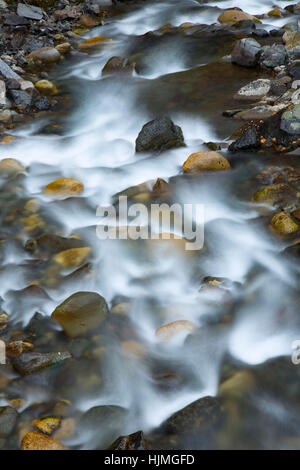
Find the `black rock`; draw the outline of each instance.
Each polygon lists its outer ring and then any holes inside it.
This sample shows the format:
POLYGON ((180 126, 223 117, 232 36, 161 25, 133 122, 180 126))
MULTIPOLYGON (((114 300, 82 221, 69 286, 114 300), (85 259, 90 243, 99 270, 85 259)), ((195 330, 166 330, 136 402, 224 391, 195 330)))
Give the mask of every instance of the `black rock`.
POLYGON ((10 14, 6 16, 4 21, 4 25, 13 26, 17 26, 30 25, 30 21, 27 19, 21 16, 14 14, 10 14))
POLYGON ((134 433, 127 436, 121 436, 117 439, 111 445, 108 450, 147 450, 148 446, 145 439, 142 431, 138 431, 134 433))
POLYGON ((260 142, 258 133, 255 126, 249 126, 249 127, 245 129, 245 130, 239 138, 229 146, 229 150, 231 151, 235 151, 253 149, 257 148, 260 146, 260 142))
POLYGON ((259 38, 264 38, 269 36, 269 34, 266 30, 262 29, 258 29, 252 32, 252 36, 259 38))
POLYGON ((52 366, 60 364, 64 361, 72 357, 70 353, 66 351, 62 352, 52 353, 34 353, 36 352, 28 353, 24 353, 19 357, 15 358, 13 361, 13 366, 17 372, 24 376, 36 373, 41 371, 52 366))
POLYGON ((10 435, 13 430, 15 426, 18 414, 16 410, 12 407, 8 406, 3 406, 1 407, 0 408, 0 438, 6 437, 10 435))
POLYGON ((262 65, 268 68, 274 68, 278 66, 284 65, 287 63, 288 59, 288 55, 286 50, 284 46, 280 44, 274 44, 271 46, 265 46, 261 55, 260 60, 261 65, 262 65))
POLYGON ((235 46, 233 50, 231 55, 232 63, 248 67, 253 67, 258 64, 260 55, 262 51, 262 47, 256 40, 249 38, 245 38, 238 41, 235 46))
POLYGON ((294 80, 299 80, 300 78, 300 60, 297 60, 293 62, 288 66, 287 71, 288 75, 294 80))
POLYGON ((169 117, 165 116, 160 118, 157 118, 145 124, 139 134, 136 140, 136 152, 140 152, 152 150, 156 151, 160 150, 161 151, 182 146, 184 146, 184 139, 182 131, 180 127, 174 124, 172 120, 169 117))

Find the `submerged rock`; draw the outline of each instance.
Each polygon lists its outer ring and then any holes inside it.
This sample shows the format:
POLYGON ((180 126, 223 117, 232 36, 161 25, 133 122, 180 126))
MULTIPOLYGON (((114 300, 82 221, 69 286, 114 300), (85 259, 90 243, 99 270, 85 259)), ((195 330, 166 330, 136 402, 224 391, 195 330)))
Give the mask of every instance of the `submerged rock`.
POLYGON ((128 413, 126 409, 119 406, 107 405, 105 406, 97 406, 90 409, 82 416, 81 422, 81 426, 89 432, 94 434, 97 447, 105 448, 115 439, 120 435, 120 431, 123 427, 128 413))
POLYGON ((13 176, 21 172, 25 172, 26 171, 24 166, 17 160, 13 158, 6 158, 0 161, 0 174, 3 176, 8 177, 13 176))
POLYGON ((104 321, 108 312, 108 307, 104 298, 99 294, 92 292, 77 292, 69 297, 55 309, 52 315, 52 319, 58 322, 62 327, 67 335, 73 338, 83 335, 90 331, 92 331, 102 324, 104 321))
POLYGON ((157 118, 145 124, 139 134, 136 140, 136 152, 140 152, 152 150, 156 151, 161 150, 161 151, 182 146, 184 146, 184 139, 182 131, 180 127, 174 124, 172 120, 169 117, 165 116, 163 117, 157 118))
POLYGON ((135 68, 133 64, 128 60, 130 59, 119 57, 113 57, 109 59, 105 65, 102 70, 102 75, 124 74, 129 75, 133 72, 135 68))
POLYGON ((114 441, 108 449, 109 450, 146 450, 148 449, 148 445, 144 437, 144 435, 142 431, 138 431, 134 433, 126 436, 121 436, 114 441))
POLYGON ((60 265, 64 267, 74 267, 80 265, 91 253, 91 248, 89 247, 81 247, 79 248, 74 248, 68 249, 58 253, 54 256, 54 261, 60 265))
POLYGON ((191 154, 188 158, 183 165, 182 169, 184 173, 198 173, 202 171, 221 171, 230 169, 230 165, 227 159, 219 153, 214 151, 205 151, 203 152, 199 152, 191 154))
POLYGON ((82 43, 78 45, 78 49, 83 52, 87 52, 94 49, 98 48, 101 46, 109 43, 112 42, 112 39, 108 37, 104 36, 98 36, 86 40, 82 43))
POLYGON ((250 67, 254 67, 258 64, 260 56, 262 52, 262 48, 260 44, 256 40, 249 38, 245 38, 238 41, 235 46, 231 54, 232 63, 243 66, 250 67))
POLYGON ((164 325, 160 327, 156 330, 156 335, 160 341, 168 341, 170 340, 181 333, 188 333, 192 332, 196 330, 196 327, 191 321, 187 320, 178 320, 164 325))
POLYGON ((254 203, 255 202, 275 206, 284 204, 292 202, 295 196, 295 193, 291 187, 285 184, 280 183, 278 184, 274 184, 266 186, 255 193, 252 199, 254 203))
POLYGON ((0 438, 4 438, 9 436, 12 432, 15 426, 17 420, 18 414, 18 412, 13 407, 9 406, 4 406, 0 407, 0 438))
POLYGON ((28 432, 23 438, 21 444, 21 450, 67 450, 60 442, 53 438, 44 434, 37 432, 28 432))
POLYGON ((35 63, 42 63, 49 64, 57 62, 61 57, 60 53, 53 47, 44 47, 29 53, 28 58, 29 62, 31 60, 35 63))
POLYGON ((78 180, 71 178, 61 178, 48 184, 44 189, 44 193, 50 196, 56 196, 63 197, 77 195, 83 193, 84 188, 83 184, 78 180))
POLYGON ((65 351, 66 352, 48 353, 34 353, 36 352, 22 354, 21 356, 13 360, 13 365, 16 371, 22 375, 28 375, 36 373, 46 368, 60 364, 66 360, 72 357, 69 352, 65 351))
POLYGON ((36 253, 46 253, 53 254, 69 250, 70 249, 84 247, 84 243, 81 239, 71 237, 67 238, 52 234, 44 234, 34 240, 29 240, 26 242, 25 249, 31 252, 36 253))
POLYGON ((44 80, 39 80, 39 81, 35 83, 35 88, 42 94, 48 94, 52 95, 57 93, 57 89, 56 87, 51 81, 42 79, 44 80))

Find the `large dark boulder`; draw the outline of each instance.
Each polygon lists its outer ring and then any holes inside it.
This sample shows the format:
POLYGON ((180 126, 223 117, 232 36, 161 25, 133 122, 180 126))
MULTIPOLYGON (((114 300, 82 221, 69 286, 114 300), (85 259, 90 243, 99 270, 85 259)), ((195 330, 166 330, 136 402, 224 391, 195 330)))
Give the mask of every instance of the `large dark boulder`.
POLYGON ((243 66, 249 67, 253 67, 258 64, 260 55, 262 51, 262 47, 256 40, 249 38, 245 38, 238 41, 235 46, 231 54, 232 63, 243 66))
POLYGON ((161 151, 182 146, 184 146, 184 139, 182 131, 180 127, 174 124, 172 120, 169 117, 165 116, 163 117, 157 118, 145 124, 139 134, 136 140, 136 152, 151 151, 149 150, 161 151))

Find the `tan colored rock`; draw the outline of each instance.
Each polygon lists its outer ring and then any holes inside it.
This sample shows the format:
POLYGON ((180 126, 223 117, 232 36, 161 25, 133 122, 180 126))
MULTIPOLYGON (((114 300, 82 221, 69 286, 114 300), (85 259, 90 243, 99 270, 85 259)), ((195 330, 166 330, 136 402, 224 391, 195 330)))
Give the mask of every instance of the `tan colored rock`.
POLYGON ((84 188, 83 184, 78 180, 71 178, 61 178, 48 184, 44 189, 44 193, 50 196, 57 196, 61 197, 78 195, 81 194, 84 188))
POLYGON ((190 332, 195 331, 196 327, 193 323, 188 320, 178 320, 164 325, 160 327, 156 330, 156 336, 162 341, 168 341, 175 337, 177 335, 182 332, 190 332))
POLYGON ((31 349, 35 346, 31 343, 27 341, 23 341, 19 340, 21 341, 14 341, 7 344, 6 351, 7 356, 13 357, 17 357, 24 353, 25 352, 31 349))
POLYGON ((52 95, 57 93, 57 89, 56 87, 51 81, 42 79, 44 80, 39 80, 39 81, 35 83, 35 87, 41 94, 48 95, 52 95))
POLYGON ((289 235, 295 233, 299 230, 300 226, 295 222, 290 214, 282 211, 282 212, 275 214, 270 223, 271 228, 277 233, 281 235, 289 235))
POLYGON ((213 151, 204 151, 191 154, 184 163, 182 169, 184 173, 198 173, 202 171, 221 171, 230 169, 230 164, 227 159, 217 152, 213 151))
POLYGON ((218 18, 218 21, 223 24, 224 23, 230 24, 231 25, 244 20, 251 20, 258 24, 261 24, 261 21, 257 18, 251 15, 240 10, 232 9, 227 9, 229 10, 225 10, 218 18))
POLYGON ((37 428, 37 429, 45 434, 50 435, 60 426, 61 420, 60 418, 53 416, 47 416, 49 417, 39 418, 34 420, 32 424, 33 424, 33 426, 37 428))
POLYGON ((121 346, 122 350, 126 353, 137 357, 140 358, 144 357, 145 353, 145 349, 144 345, 140 342, 132 340, 127 340, 129 341, 122 341, 121 346))
POLYGON ((32 61, 35 63, 41 62, 42 63, 48 64, 57 62, 61 57, 60 52, 59 54, 58 50, 53 47, 44 47, 30 53, 28 56, 28 61, 32 61))
POLYGON ((88 51, 99 47, 100 46, 105 45, 111 42, 112 40, 111 38, 104 36, 97 36, 99 37, 94 37, 86 40, 82 43, 78 45, 78 49, 83 52, 87 52, 88 51))
POLYGON ((66 448, 57 440, 51 437, 46 435, 39 432, 28 432, 23 438, 21 444, 21 450, 66 450, 66 448))
POLYGON ((13 158, 6 158, 0 161, 0 174, 7 177, 10 176, 14 175, 18 173, 26 171, 24 166, 17 160, 13 158))
POLYGON ((71 49, 71 44, 67 42, 66 42, 59 44, 54 48, 62 55, 69 53, 71 49))
POLYGON ((91 253, 91 248, 89 247, 81 247, 79 248, 73 248, 62 251, 56 254, 54 257, 55 262, 59 264, 64 267, 74 267, 80 265, 91 253))

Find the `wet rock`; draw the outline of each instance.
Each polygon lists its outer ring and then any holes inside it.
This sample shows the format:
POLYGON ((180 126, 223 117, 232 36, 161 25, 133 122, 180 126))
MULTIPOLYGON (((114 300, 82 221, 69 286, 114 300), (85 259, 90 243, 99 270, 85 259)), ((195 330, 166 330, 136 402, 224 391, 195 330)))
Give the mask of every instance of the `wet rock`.
POLYGON ((13 365, 16 371, 22 375, 28 375, 36 373, 41 371, 52 366, 58 365, 72 357, 70 353, 65 351, 66 352, 48 353, 24 353, 19 357, 13 360, 13 365))
POLYGON ((52 95, 57 93, 57 89, 56 87, 51 81, 42 79, 44 80, 40 80, 34 84, 35 88, 42 94, 48 95, 52 95))
POLYGON ((110 43, 112 40, 111 38, 104 36, 97 36, 99 37, 94 37, 86 40, 82 43, 78 45, 78 49, 83 52, 87 52, 103 46, 110 43))
POLYGON ((208 396, 200 399, 192 403, 174 414, 161 425, 158 429, 154 430, 149 439, 151 447, 155 449, 197 449, 209 449, 216 448, 216 433, 222 423, 223 413, 221 399, 214 397, 208 396))
POLYGON ((8 315, 2 310, 0 308, 0 331, 6 327, 9 319, 8 315))
POLYGON ((82 247, 78 248, 73 248, 57 253, 54 257, 54 261, 60 265, 64 267, 74 267, 80 265, 91 253, 91 248, 89 247, 82 247))
POLYGON ((284 46, 280 44, 274 44, 271 46, 265 46, 260 57, 260 64, 268 68, 274 68, 278 66, 284 65, 287 63, 288 59, 288 55, 286 50, 284 46))
POLYGON ((291 135, 300 135, 300 105, 295 105, 295 106, 291 108, 291 109, 284 112, 281 117, 280 125, 280 129, 286 132, 291 135))
POLYGON ((7 79, 6 82, 6 87, 8 90, 12 89, 17 90, 21 88, 19 80, 13 79, 7 79))
POLYGON ((196 327, 191 321, 187 320, 178 320, 164 325, 160 327, 156 330, 156 335, 159 340, 164 341, 168 341, 180 334, 186 334, 192 332, 196 330, 196 327))
POLYGON ((184 146, 184 140, 182 131, 180 127, 174 124, 172 120, 166 116, 165 117, 157 118, 145 124, 139 134, 136 140, 136 152, 140 152, 153 150, 156 151, 161 150, 161 151, 182 146, 184 146))
POLYGON ((77 238, 69 237, 71 238, 62 237, 52 234, 44 234, 34 240, 30 240, 26 242, 25 249, 32 252, 36 255, 45 253, 48 254, 53 254, 65 251, 70 249, 84 247, 84 242, 77 238))
POLYGON ((184 173, 198 173, 202 171, 221 171, 230 169, 230 165, 227 159, 217 152, 213 151, 206 151, 202 152, 198 152, 190 155, 183 165, 182 169, 184 173))
POLYGON ((19 26, 23 25, 25 26, 30 25, 30 24, 29 20, 21 16, 20 16, 13 13, 6 16, 4 21, 4 25, 13 26, 19 26))
POLYGON ((259 105, 261 106, 256 106, 248 110, 241 111, 235 114, 234 118, 237 119, 241 119, 247 121, 252 120, 256 120, 267 119, 267 118, 272 116, 273 114, 286 107, 286 105, 277 105, 273 106, 269 105, 259 105))
POLYGON ((297 61, 293 61, 287 68, 287 72, 288 74, 292 79, 293 80, 299 80, 300 78, 300 60, 295 60, 297 61))
POLYGON ((108 312, 108 307, 104 298, 98 294, 93 292, 77 292, 69 297, 55 309, 52 315, 52 319, 59 323, 67 335, 73 338, 84 335, 100 326, 104 321, 108 312))
POLYGON ((24 166, 17 160, 13 158, 6 158, 0 161, 0 174, 5 177, 10 177, 15 175, 21 172, 25 172, 26 171, 24 166))
POLYGON ((134 433, 127 436, 121 436, 112 443, 108 450, 146 450, 149 448, 142 431, 138 431, 134 433))
POLYGON ((72 196, 81 194, 84 188, 83 184, 79 181, 75 179, 71 178, 61 178, 48 184, 44 189, 44 193, 50 196, 56 196, 61 197, 72 196))
POLYGON ((4 406, 0 407, 0 438, 4 438, 9 436, 12 432, 15 426, 17 420, 18 414, 18 413, 13 407, 7 406, 4 406))
POLYGON ((288 185, 279 183, 280 184, 274 184, 266 186, 255 193, 253 197, 253 202, 255 202, 269 205, 276 206, 284 204, 288 202, 292 202, 295 197, 295 193, 293 189, 288 185))
POLYGON ((272 229, 277 233, 281 235, 288 235, 296 233, 299 229, 300 227, 294 220, 292 216, 288 213, 284 212, 280 212, 280 213, 274 215, 270 223, 272 229))
POLYGON ((48 98, 44 96, 42 98, 35 102, 35 107, 40 111, 45 111, 50 109, 51 108, 51 104, 48 98))
POLYGON ((131 75, 134 70, 134 64, 130 63, 128 58, 124 58, 126 59, 119 57, 113 57, 109 59, 105 65, 102 70, 102 75, 124 74, 131 75))
POLYGON ((31 5, 24 4, 22 3, 18 3, 17 9, 17 13, 19 16, 35 20, 41 20, 43 16, 43 11, 41 8, 31 5))
POLYGON ((14 105, 24 108, 30 107, 32 103, 32 96, 28 93, 22 90, 10 90, 9 94, 13 101, 14 105))
POLYGON ((263 96, 267 95, 270 90, 271 85, 271 81, 267 79, 259 79, 250 83, 243 87, 236 93, 235 98, 240 99, 253 101, 252 100, 262 99, 263 96))
POLYGON ((67 450, 60 442, 53 438, 41 433, 37 432, 28 432, 23 438, 21 444, 21 450, 37 450, 41 451, 42 450, 67 450))
POLYGON ((20 341, 22 340, 18 341, 14 341, 7 344, 6 351, 7 356, 12 357, 17 357, 19 356, 30 349, 33 349, 33 344, 26 341, 20 341))
POLYGON ((243 66, 249 67, 253 67, 258 64, 260 55, 261 55, 262 49, 261 45, 255 40, 250 38, 246 38, 238 41, 235 46, 231 54, 232 63, 243 66))
POLYGON ((61 423, 59 429, 55 431, 54 435, 53 437, 59 441, 68 439, 72 437, 75 433, 76 431, 76 422, 74 418, 66 418, 61 421, 61 423))
POLYGON ((241 10, 237 9, 227 9, 229 10, 225 10, 218 18, 219 23, 226 23, 231 25, 244 20, 251 20, 255 23, 261 23, 261 21, 257 18, 256 17, 246 13, 241 10))
POLYGON ((33 422, 33 426, 37 428, 37 429, 45 434, 49 435, 53 434, 56 429, 60 426, 61 420, 59 417, 51 416, 48 417, 40 418, 34 420, 33 422))
POLYGON ((285 152, 297 148, 300 144, 300 128, 297 134, 298 124, 298 105, 290 107, 287 111, 282 110, 266 119, 259 121, 252 121, 248 124, 242 127, 237 133, 238 137, 229 147, 229 150, 233 151, 262 148, 274 148, 275 150, 285 152))
POLYGON ((292 81, 290 77, 286 76, 279 79, 273 80, 272 79, 269 94, 272 96, 280 96, 284 94, 287 90, 287 87, 289 87, 292 81))
POLYGON ((57 62, 61 57, 60 53, 58 52, 56 48, 50 47, 43 47, 43 48, 36 50, 32 52, 28 55, 28 60, 31 61, 31 60, 35 63, 42 63, 49 64, 57 62))
POLYGON ((111 406, 98 406, 90 409, 82 416, 81 423, 82 428, 87 430, 95 435, 96 446, 98 446, 106 448, 112 441, 112 440, 117 438, 120 433, 120 431, 124 426, 125 420, 127 416, 127 410, 119 406, 111 406))
POLYGON ((66 42, 59 44, 55 47, 58 52, 62 55, 67 54, 70 52, 71 48, 71 44, 69 42, 66 42))

